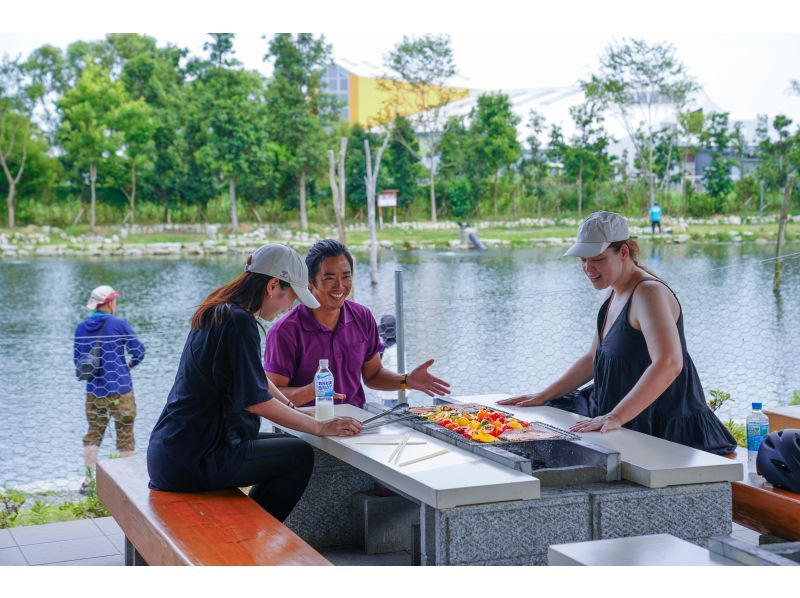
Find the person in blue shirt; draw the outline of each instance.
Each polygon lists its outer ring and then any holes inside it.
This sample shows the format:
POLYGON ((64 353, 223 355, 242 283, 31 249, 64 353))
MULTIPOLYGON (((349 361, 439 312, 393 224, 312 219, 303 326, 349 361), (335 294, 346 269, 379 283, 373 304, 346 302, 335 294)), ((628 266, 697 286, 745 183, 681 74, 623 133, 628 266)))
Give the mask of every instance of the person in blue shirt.
POLYGON ((145 349, 126 320, 116 316, 117 298, 120 293, 106 284, 92 290, 87 306, 93 313, 78 325, 74 335, 73 358, 76 368, 76 374, 80 374, 82 362, 93 350, 99 353, 98 367, 89 380, 84 377, 79 379, 86 380, 86 396, 85 411, 89 432, 83 437, 84 463, 87 474, 79 490, 81 494, 86 494, 90 481, 89 473, 93 472, 100 446, 110 418, 114 418, 116 433, 116 447, 123 457, 132 456, 135 449, 134 422, 136 415, 136 406, 131 375, 130 371, 144 359, 145 349))
POLYGON ((658 202, 654 202, 649 211, 651 226, 651 234, 654 234, 657 226, 660 235, 662 231, 661 226, 661 221, 662 209, 659 205, 658 202))

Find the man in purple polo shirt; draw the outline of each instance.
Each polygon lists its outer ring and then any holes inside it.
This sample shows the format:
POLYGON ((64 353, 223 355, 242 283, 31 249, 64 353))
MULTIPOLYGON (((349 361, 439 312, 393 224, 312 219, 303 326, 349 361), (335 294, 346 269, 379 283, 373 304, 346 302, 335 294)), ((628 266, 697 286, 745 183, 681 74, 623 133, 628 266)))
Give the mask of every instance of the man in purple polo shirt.
POLYGON ((306 258, 312 293, 321 306, 313 311, 304 305, 298 305, 272 326, 267 336, 264 365, 268 378, 297 406, 315 404, 313 377, 318 368, 320 359, 327 359, 335 380, 335 402, 364 407, 365 397, 361 381, 369 387, 378 390, 419 390, 431 396, 448 394, 450 385, 427 371, 434 361, 430 359, 407 374, 399 374, 382 367, 380 352, 383 348, 375 320, 368 308, 346 299, 352 289, 353 259, 346 246, 336 240, 326 239, 313 245, 306 258))

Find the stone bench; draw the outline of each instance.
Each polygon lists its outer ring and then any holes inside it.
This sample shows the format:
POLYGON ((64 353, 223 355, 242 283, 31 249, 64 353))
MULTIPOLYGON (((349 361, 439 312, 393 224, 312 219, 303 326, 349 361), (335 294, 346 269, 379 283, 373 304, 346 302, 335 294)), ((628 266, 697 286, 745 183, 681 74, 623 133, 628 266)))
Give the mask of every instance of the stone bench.
POLYGON ((97 493, 125 534, 125 565, 331 565, 326 559, 288 528, 264 510, 254 501, 237 489, 197 493, 179 493, 148 489, 149 478, 144 460, 139 457, 101 461, 97 466, 97 493))

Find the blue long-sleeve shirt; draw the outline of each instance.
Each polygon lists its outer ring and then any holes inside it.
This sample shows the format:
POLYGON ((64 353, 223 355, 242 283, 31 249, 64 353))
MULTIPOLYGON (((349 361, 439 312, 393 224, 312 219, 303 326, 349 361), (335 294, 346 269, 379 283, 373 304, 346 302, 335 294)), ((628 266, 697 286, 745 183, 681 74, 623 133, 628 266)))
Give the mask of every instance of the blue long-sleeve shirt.
POLYGON ((100 375, 87 383, 85 391, 99 397, 123 394, 131 391, 133 387, 126 352, 130 356, 131 369, 143 360, 145 355, 145 347, 138 339, 127 321, 104 312, 96 312, 79 324, 75 331, 73 358, 77 368, 79 356, 89 353, 96 343, 101 347, 101 356, 100 375), (102 330, 102 337, 98 335, 105 321, 105 326, 102 330))

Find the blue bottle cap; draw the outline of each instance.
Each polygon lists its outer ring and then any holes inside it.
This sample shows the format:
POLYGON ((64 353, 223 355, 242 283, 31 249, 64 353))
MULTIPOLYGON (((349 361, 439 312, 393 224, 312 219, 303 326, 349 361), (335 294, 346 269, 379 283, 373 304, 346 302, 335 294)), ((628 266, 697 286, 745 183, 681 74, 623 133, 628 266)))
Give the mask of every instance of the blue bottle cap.
POLYGON ((761 410, 762 408, 762 403, 758 402, 754 402, 753 404, 752 402, 752 409, 755 410, 761 410))

